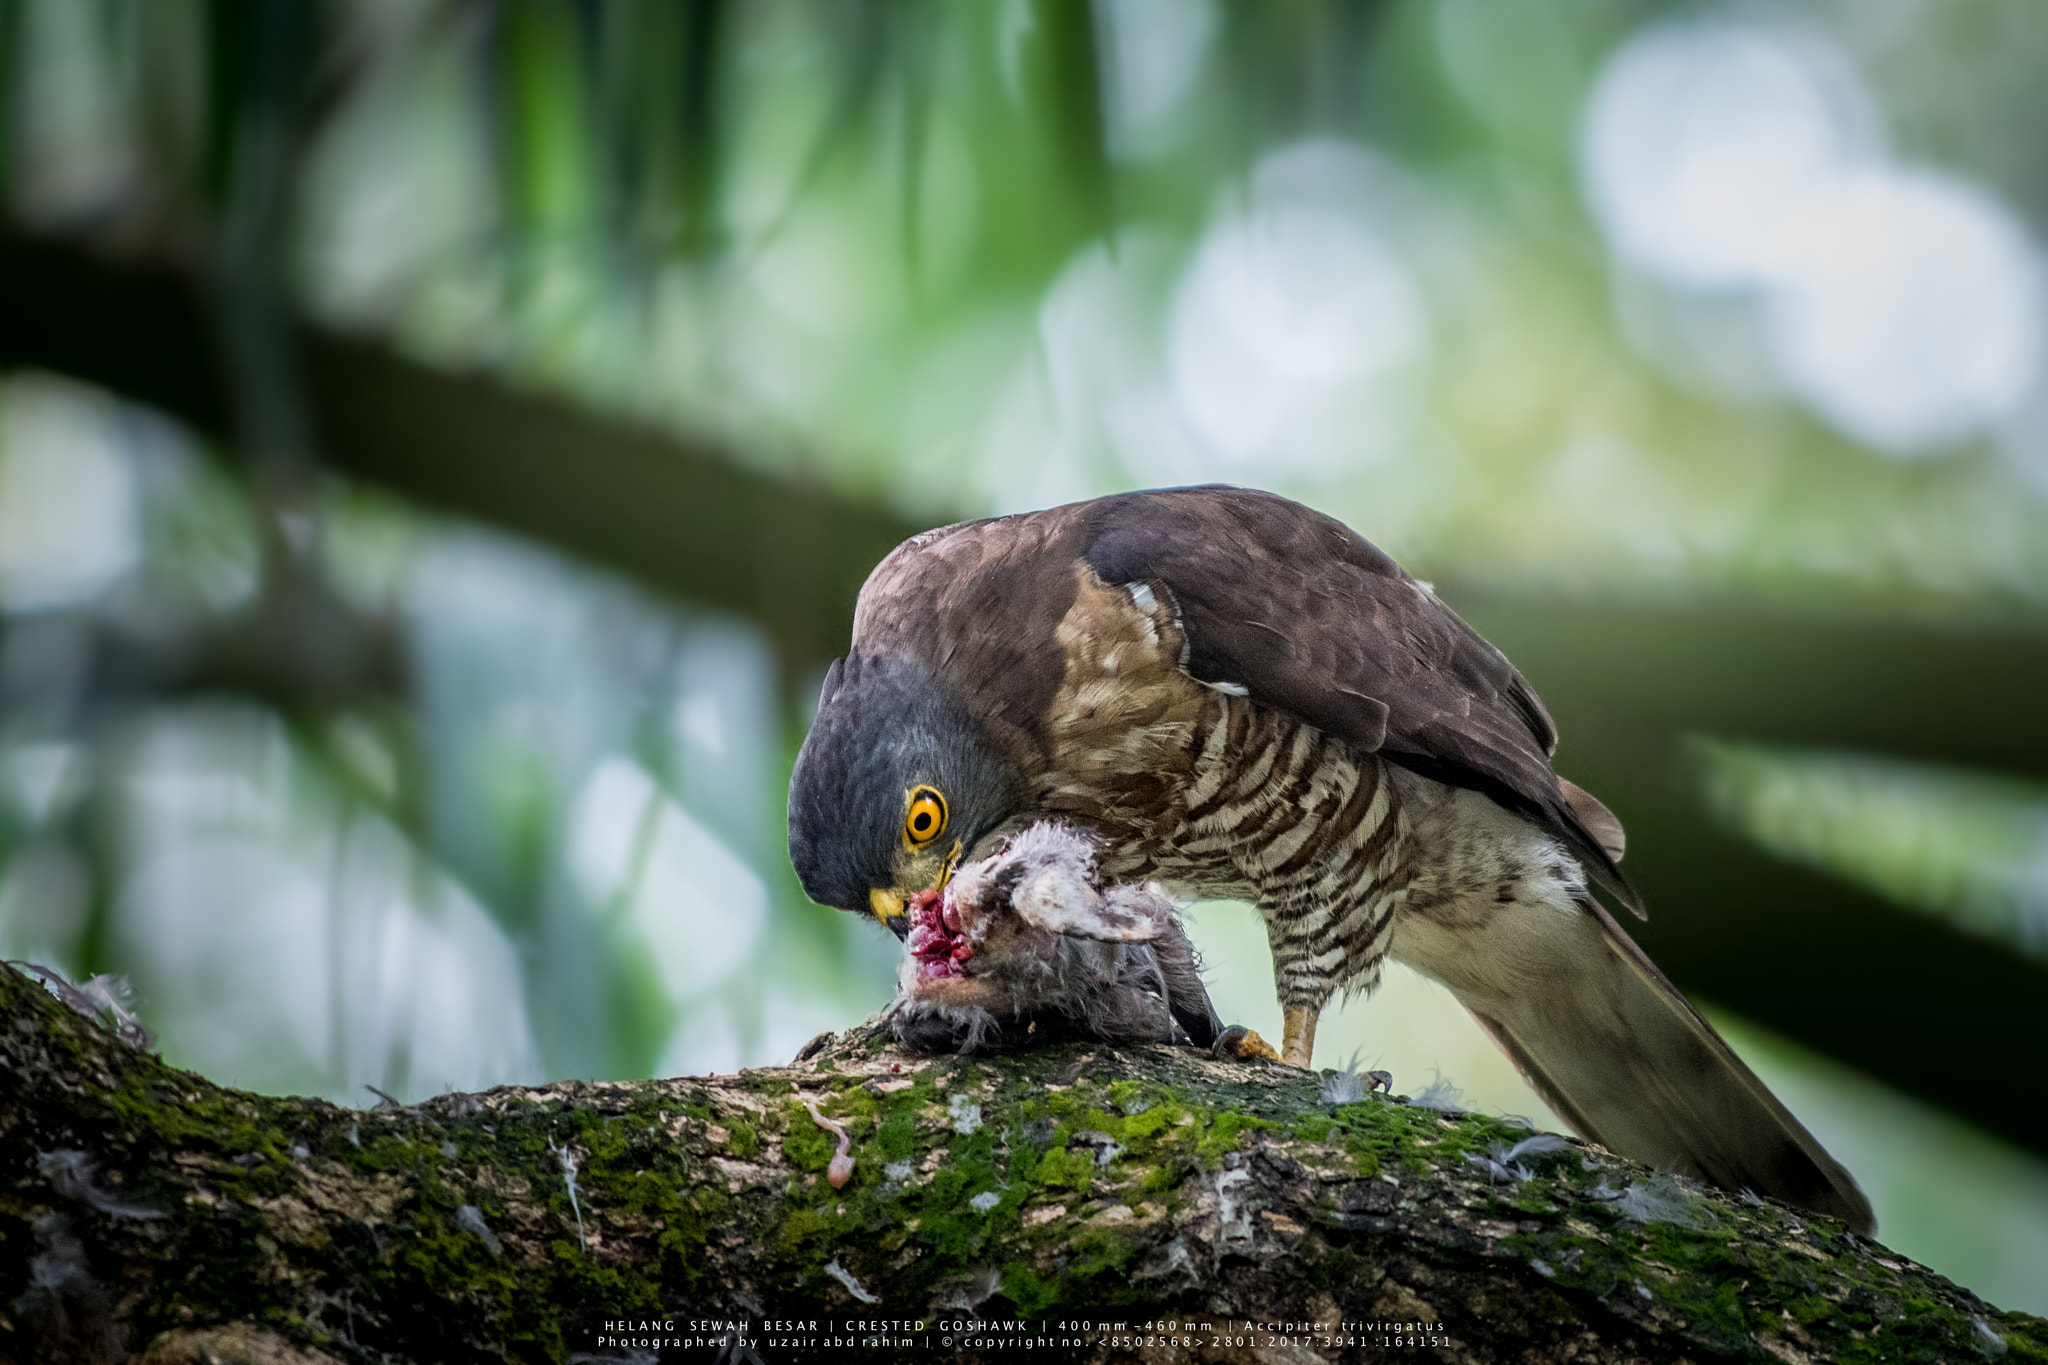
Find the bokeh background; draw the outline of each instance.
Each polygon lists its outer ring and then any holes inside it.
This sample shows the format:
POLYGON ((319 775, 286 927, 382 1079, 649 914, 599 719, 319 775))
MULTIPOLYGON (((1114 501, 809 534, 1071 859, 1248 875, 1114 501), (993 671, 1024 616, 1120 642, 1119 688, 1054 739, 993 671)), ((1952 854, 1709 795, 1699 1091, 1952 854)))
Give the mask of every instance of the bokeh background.
MULTIPOLYGON (((1616 808, 1653 915, 1640 939, 1866 1186, 1888 1242, 2006 1306, 2048 1311, 2048 484, 2048 9, 2031 0, 1818 0, 1667 6, 1640 0, 762 0, 3 0, 0 15, 0 953, 83 976, 125 973, 167 1058, 234 1084, 364 1103, 509 1082, 718 1071, 784 1060, 811 1034, 862 1019, 892 991, 894 940, 804 900, 785 858, 782 793, 824 667, 843 646, 860 577, 892 543, 923 526, 1149 485, 1225 480, 1276 489, 1334 513, 1395 554, 1522 664, 1562 724, 1560 768, 1616 808)), ((1320 1060, 1390 1068, 1400 1088, 1555 1122, 1441 988, 1402 969, 1324 1026, 1320 1060)), ((1266 945, 1245 906, 1200 905, 1191 919, 1224 1014, 1276 1033, 1266 945)))

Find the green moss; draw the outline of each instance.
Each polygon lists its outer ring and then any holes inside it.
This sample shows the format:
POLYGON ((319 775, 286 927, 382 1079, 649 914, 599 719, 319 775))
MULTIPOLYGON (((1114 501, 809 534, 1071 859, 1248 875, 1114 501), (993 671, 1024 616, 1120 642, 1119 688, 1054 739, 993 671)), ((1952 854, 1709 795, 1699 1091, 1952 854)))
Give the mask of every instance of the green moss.
POLYGON ((821 1241, 830 1235, 837 1220, 818 1207, 805 1206, 794 1201, 782 1221, 778 1243, 785 1254, 796 1254, 803 1250, 807 1242, 821 1241))
POLYGON ((1077 1192, 1084 1192, 1090 1187, 1097 1168, 1093 1152, 1085 1148, 1078 1150, 1059 1149, 1047 1152, 1037 1160, 1031 1177, 1034 1183, 1043 1187, 1071 1189, 1077 1192))
POLYGON ((1124 1140, 1135 1148, 1163 1134, 1172 1134, 1187 1111, 1177 1104, 1161 1103, 1140 1113, 1127 1117, 1123 1123, 1124 1140))
POLYGON ((894 1104, 887 1108, 869 1140, 860 1149, 861 1157, 872 1164, 884 1164, 909 1158, 918 1150, 917 1110, 908 1104, 894 1104))
POLYGON ((1342 1142, 1361 1174, 1375 1175, 1390 1167, 1419 1171, 1438 1165, 1460 1167, 1465 1154, 1484 1155, 1495 1145, 1510 1146, 1528 1133, 1480 1115, 1445 1116, 1430 1110, 1367 1099, 1337 1108, 1331 1135, 1342 1142))
POLYGON ((760 1154, 761 1140, 758 1131, 753 1125, 736 1120, 729 1127, 730 1137, 727 1149, 735 1158, 750 1159, 760 1154))
POLYGON ((1222 1111, 1213 1115, 1208 1126, 1197 1147, 1198 1154, 1205 1164, 1218 1162, 1224 1153, 1238 1150, 1246 1133, 1275 1128, 1275 1124, 1256 1116, 1235 1111, 1222 1111))
POLYGON ((782 1154, 801 1170, 820 1173, 826 1171, 837 1148, 837 1139, 828 1131, 815 1123, 806 1109, 798 1102, 790 1100, 781 1112, 787 1126, 781 1141, 782 1154))
POLYGON ((880 1113, 880 1100, 863 1086, 848 1084, 843 1088, 836 1089, 819 1103, 819 1111, 823 1116, 847 1122, 850 1129, 871 1125, 880 1113))
POLYGON ((1027 1316, 1034 1316, 1051 1311, 1069 1301, 1062 1292, 1059 1278, 1041 1275, 1034 1267, 1021 1263, 1012 1263, 1002 1268, 1001 1279, 1003 1293, 1027 1316))
POLYGON ((1026 1315, 1043 1315, 1077 1303, 1107 1306, 1140 1302, 1144 1298, 1127 1271, 1139 1248, 1136 1238, 1107 1229, 1087 1228, 1074 1237, 1072 1244, 1073 1257, 1063 1266, 1049 1274, 1022 1262, 1007 1263, 1002 1272, 1003 1293, 1026 1315))
POLYGON ((1091 1281, 1105 1274, 1122 1271, 1138 1251, 1137 1243, 1130 1237, 1106 1229, 1088 1228, 1079 1233, 1071 1242, 1075 1256, 1064 1271, 1070 1281, 1091 1281))
POLYGON ((1176 1160, 1164 1161, 1147 1171, 1140 1181, 1138 1187, 1145 1197, 1157 1199, 1167 1195, 1184 1181, 1189 1173, 1189 1168, 1186 1163, 1176 1160))

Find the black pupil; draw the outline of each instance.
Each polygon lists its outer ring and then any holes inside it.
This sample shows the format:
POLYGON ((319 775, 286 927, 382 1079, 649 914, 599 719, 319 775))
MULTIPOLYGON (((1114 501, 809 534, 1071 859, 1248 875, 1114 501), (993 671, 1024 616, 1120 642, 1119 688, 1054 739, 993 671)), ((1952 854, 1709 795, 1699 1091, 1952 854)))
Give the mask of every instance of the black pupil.
POLYGON ((914 829, 921 834, 927 831, 932 823, 932 815, 926 811, 920 811, 915 816, 913 822, 914 829))

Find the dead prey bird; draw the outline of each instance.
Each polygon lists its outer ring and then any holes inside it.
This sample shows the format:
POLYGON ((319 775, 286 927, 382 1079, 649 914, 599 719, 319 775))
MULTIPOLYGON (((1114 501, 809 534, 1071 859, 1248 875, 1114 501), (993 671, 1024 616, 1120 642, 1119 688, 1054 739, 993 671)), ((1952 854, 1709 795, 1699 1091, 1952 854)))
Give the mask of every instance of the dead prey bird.
POLYGON ((923 1051, 962 1051, 1075 1033, 1114 1042, 1223 1044, 1230 1055, 1257 1053, 1256 1036, 1222 1029, 1200 978, 1198 962, 1169 898, 1153 883, 1099 886, 1094 839, 1074 827, 1042 821, 1013 836, 992 856, 960 868, 942 888, 913 897, 898 996, 888 1014, 897 1040, 923 1051))

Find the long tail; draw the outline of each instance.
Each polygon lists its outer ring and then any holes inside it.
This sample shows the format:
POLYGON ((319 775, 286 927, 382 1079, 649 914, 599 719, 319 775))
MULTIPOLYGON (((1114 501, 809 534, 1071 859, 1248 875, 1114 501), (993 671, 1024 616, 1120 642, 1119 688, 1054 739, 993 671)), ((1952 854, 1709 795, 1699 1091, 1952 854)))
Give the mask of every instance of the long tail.
POLYGON ((1426 941, 1399 956, 1442 980, 1493 1037, 1545 1101, 1579 1133, 1617 1153, 1733 1190, 1747 1189, 1841 1219, 1859 1234, 1874 1233, 1875 1215, 1852 1177, 1789 1112, 1602 908, 1589 900, 1578 907, 1518 907, 1487 925, 1483 951, 1434 952, 1426 941))

